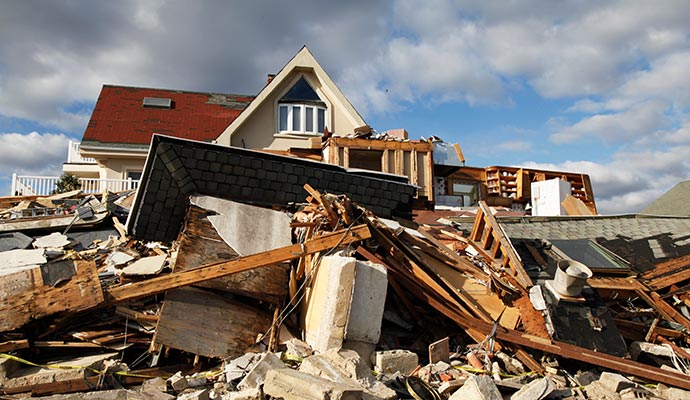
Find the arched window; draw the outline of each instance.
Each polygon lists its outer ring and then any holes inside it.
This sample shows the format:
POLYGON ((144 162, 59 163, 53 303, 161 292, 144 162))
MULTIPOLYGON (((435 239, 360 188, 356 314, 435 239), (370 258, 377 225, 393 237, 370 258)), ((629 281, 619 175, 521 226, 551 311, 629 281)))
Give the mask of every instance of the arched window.
POLYGON ((288 133, 311 134, 316 135, 323 134, 327 123, 326 104, 320 98, 304 77, 301 77, 289 91, 279 100, 278 107, 278 129, 280 133, 288 133))

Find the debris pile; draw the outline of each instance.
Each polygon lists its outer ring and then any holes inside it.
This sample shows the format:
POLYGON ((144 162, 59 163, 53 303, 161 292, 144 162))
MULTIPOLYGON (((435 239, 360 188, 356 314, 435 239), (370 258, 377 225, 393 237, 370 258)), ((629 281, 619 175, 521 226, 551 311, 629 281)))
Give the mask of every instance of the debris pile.
MULTIPOLYGON (((177 238, 169 243, 131 239, 118 218, 108 218, 113 227, 94 231, 72 230, 35 235, 3 234, 1 242, 17 244, 0 252, 0 390, 1 396, 46 396, 53 398, 260 399, 401 399, 684 398, 690 397, 688 298, 690 256, 673 257, 640 273, 596 273, 556 253, 556 246, 511 240, 490 207, 481 202, 469 230, 447 218, 430 225, 381 218, 343 195, 320 192, 306 184, 306 202, 271 209, 193 193, 177 238), (96 398, 86 392, 98 390, 96 398)), ((101 202, 89 197, 78 204, 99 213, 101 202)), ((128 202, 118 200, 121 212, 128 202)))

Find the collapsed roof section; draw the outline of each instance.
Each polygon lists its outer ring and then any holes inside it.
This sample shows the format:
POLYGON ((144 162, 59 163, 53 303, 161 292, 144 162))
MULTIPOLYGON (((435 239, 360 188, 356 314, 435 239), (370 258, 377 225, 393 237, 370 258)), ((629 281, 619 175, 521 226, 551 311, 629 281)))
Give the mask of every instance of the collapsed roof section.
POLYGON ((320 191, 346 194, 352 200, 363 205, 381 217, 406 216, 410 214, 416 187, 407 183, 407 178, 388 174, 372 175, 371 170, 365 175, 349 172, 341 167, 318 162, 232 147, 228 147, 158 135, 154 134, 142 178, 142 182, 131 210, 127 225, 129 231, 134 237, 150 240, 169 241, 174 240, 180 230, 189 201, 187 196, 197 193, 253 204, 271 206, 300 202, 304 197, 304 185, 308 184, 320 191))

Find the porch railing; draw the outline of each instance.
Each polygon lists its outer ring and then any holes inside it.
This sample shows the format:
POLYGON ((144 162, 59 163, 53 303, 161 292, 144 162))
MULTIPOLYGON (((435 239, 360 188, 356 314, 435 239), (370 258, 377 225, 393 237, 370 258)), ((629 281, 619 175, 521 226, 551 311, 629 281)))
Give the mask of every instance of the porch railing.
POLYGON ((70 141, 68 149, 68 156, 67 163, 86 164, 96 164, 96 158, 85 158, 81 157, 80 152, 80 142, 76 141, 70 141))
MULTIPOLYGON (((21 176, 13 173, 12 179, 11 196, 48 196, 55 190, 59 177, 55 176, 21 176)), ((87 178, 79 178, 80 188, 83 193, 101 193, 105 191, 117 192, 135 189, 139 186, 139 180, 125 179, 109 179, 87 178)))

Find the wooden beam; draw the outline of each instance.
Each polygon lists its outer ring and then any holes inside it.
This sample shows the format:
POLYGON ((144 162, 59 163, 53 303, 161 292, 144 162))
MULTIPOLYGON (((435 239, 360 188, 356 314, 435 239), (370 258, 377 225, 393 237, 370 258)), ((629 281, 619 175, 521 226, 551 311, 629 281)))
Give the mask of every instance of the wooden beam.
POLYGON ((296 259, 300 257, 369 238, 371 235, 366 225, 360 225, 349 229, 345 229, 317 237, 302 244, 296 244, 256 254, 238 258, 234 260, 216 263, 188 271, 160 276, 139 282, 108 289, 105 293, 106 303, 114 303, 134 299, 159 293, 172 289, 190 285, 235 273, 249 270, 259 267, 296 259))
POLYGON ((29 341, 25 339, 20 340, 14 340, 2 342, 0 344, 0 353, 5 353, 11 351, 20 349, 29 348, 29 341))

